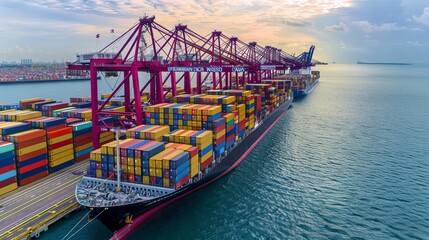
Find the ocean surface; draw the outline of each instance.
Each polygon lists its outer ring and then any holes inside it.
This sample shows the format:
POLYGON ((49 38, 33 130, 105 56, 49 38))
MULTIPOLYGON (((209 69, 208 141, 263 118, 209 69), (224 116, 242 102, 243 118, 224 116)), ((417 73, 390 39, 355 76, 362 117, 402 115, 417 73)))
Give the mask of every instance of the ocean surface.
MULTIPOLYGON (((167 208, 145 223, 130 239, 429 239, 429 65, 394 66, 382 65, 333 64, 326 66, 318 66, 322 76, 319 84, 309 96, 293 102, 292 107, 237 169, 218 181, 167 208)), ((60 98, 89 94, 89 82, 12 86, 6 93, 4 86, 0 86, 0 103, 17 96, 17 100, 37 91, 38 96, 60 98)), ((42 234, 40 239, 60 239, 71 230, 80 219, 85 218, 85 211, 80 211, 52 226, 49 231, 42 234)), ((81 229, 70 239, 108 239, 111 235, 107 229, 95 220, 81 229)), ((86 224, 86 219, 75 230, 86 224)))

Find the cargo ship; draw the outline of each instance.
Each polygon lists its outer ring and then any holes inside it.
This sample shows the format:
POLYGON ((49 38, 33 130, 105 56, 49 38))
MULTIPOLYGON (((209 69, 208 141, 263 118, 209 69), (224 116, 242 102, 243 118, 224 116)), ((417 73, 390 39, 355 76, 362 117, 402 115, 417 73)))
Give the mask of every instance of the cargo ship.
POLYGON ((293 88, 294 97, 297 98, 303 97, 310 93, 319 82, 320 76, 320 72, 318 71, 311 71, 311 74, 305 74, 307 75, 298 74, 299 78, 294 81, 293 80, 292 90, 293 88))
MULTIPOLYGON (((154 139, 159 140, 161 135, 164 142, 159 142, 148 140, 119 140, 102 146, 100 150, 92 152, 90 167, 87 173, 76 186, 75 195, 79 204, 90 210, 88 214, 89 218, 99 220, 113 232, 116 238, 122 239, 129 235, 136 227, 160 210, 182 198, 202 188, 219 179, 237 167, 257 144, 261 141, 274 125, 287 111, 293 100, 290 80, 268 80, 273 84, 249 84, 241 93, 253 93, 248 98, 255 96, 261 106, 261 99, 257 92, 263 88, 272 90, 275 85, 277 91, 275 95, 270 92, 266 92, 271 98, 264 99, 259 111, 250 110, 253 105, 248 108, 243 105, 243 114, 239 114, 239 124, 234 124, 234 117, 229 121, 230 114, 225 114, 218 120, 212 120, 221 113, 215 113, 214 108, 221 109, 220 105, 212 108, 208 105, 200 109, 214 110, 213 115, 208 114, 207 122, 212 121, 212 126, 203 127, 203 129, 218 129, 224 127, 227 136, 236 125, 237 134, 227 138, 223 149, 219 150, 219 138, 217 142, 218 146, 211 148, 211 144, 204 144, 203 135, 207 137, 206 132, 210 132, 209 138, 212 142, 211 135, 217 131, 194 131, 175 129, 169 135, 161 132, 161 128, 166 127, 168 133, 168 126, 152 126, 159 134, 145 139, 154 139), (123 174, 122 161, 141 162, 141 168, 150 165, 158 167, 158 163, 163 166, 161 176, 166 174, 170 177, 158 184, 158 177, 150 177, 150 183, 136 175, 123 174), (185 156, 181 150, 176 153, 171 149, 168 156, 160 154, 175 145, 182 149, 187 149, 191 159, 196 146, 196 156, 212 156, 208 160, 197 161, 198 165, 197 171, 191 169, 193 165, 182 164, 185 156), (100 174, 106 169, 93 171, 92 165, 99 164, 103 167, 103 160, 112 171, 100 174), (252 118, 256 120, 244 129, 244 122, 252 118), (174 137, 180 138, 180 142, 186 144, 175 144, 170 140, 174 137), (290 88, 280 92, 276 81, 282 83, 280 87, 290 88), (188 139, 184 133, 180 136, 179 132, 191 132, 188 139), (246 111, 246 118, 241 117, 246 111), (163 162, 155 162, 162 158, 163 162), (190 171, 182 169, 190 167, 190 171), (184 173, 190 177, 182 177, 184 173), (192 146, 186 147, 189 142, 192 146), (233 125, 228 125, 232 121, 233 125)), ((193 99, 190 103, 205 102, 218 98, 231 99, 220 94, 241 92, 239 90, 208 90, 220 96, 185 95, 180 98, 193 99)), ((152 108, 148 107, 149 116, 163 115, 159 109, 180 103, 176 98, 172 104, 161 104, 152 108)), ((200 116, 191 108, 199 108, 191 105, 182 105, 178 108, 191 110, 193 115, 200 116)), ((151 118, 146 123, 163 125, 155 119, 151 118)), ((164 110, 165 116, 178 112, 170 110, 164 110)), ((127 137, 140 134, 127 131, 127 137)), ((147 175, 158 175, 153 168, 147 175)), ((141 129, 152 128, 148 126, 137 126, 141 129)), ((120 132, 116 129, 116 135, 118 140, 120 132)))

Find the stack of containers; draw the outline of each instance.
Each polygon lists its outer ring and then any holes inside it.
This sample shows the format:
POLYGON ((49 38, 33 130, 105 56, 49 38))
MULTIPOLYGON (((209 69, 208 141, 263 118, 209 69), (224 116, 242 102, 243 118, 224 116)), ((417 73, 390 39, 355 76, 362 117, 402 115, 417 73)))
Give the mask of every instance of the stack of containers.
POLYGON ((191 179, 198 174, 200 165, 199 166, 198 157, 198 148, 191 145, 186 144, 172 143, 167 143, 165 146, 166 149, 172 148, 182 150, 188 153, 189 155, 189 178, 191 179))
POLYGON ((66 127, 66 120, 65 118, 47 117, 40 117, 36 118, 25 120, 25 122, 30 124, 32 128, 43 129, 45 129, 47 132, 59 129, 66 127))
POLYGON ((27 122, 31 123, 32 127, 46 130, 47 134, 47 138, 48 158, 49 169, 51 173, 56 172, 74 164, 74 156, 73 141, 72 128, 66 126, 66 118, 42 117, 41 118, 31 119, 27 122))
POLYGON ((75 107, 66 107, 64 108, 58 109, 53 111, 53 117, 60 117, 61 113, 64 112, 76 109, 75 107))
POLYGON ((210 95, 224 95, 223 90, 217 89, 215 90, 207 90, 206 93, 210 95))
POLYGON ((15 159, 14 144, 0 141, 0 196, 17 188, 18 187, 17 182, 17 177, 15 159))
POLYGON ((21 109, 31 109, 31 104, 44 101, 44 99, 40 98, 31 98, 29 99, 24 99, 19 101, 19 103, 21 107, 21 109))
POLYGON ((101 165, 102 161, 102 157, 101 148, 94 150, 90 153, 90 161, 89 159, 90 165, 89 174, 91 177, 98 178, 102 178, 102 169, 101 165))
POLYGON ((276 92, 280 103, 283 103, 288 97, 290 86, 290 80, 284 80, 275 79, 271 80, 262 80, 262 83, 266 83, 270 84, 274 87, 276 88, 276 92))
POLYGON ((66 118, 66 124, 67 126, 71 124, 82 122, 83 122, 83 120, 78 118, 66 118))
POLYGON ((162 141, 162 137, 170 132, 170 128, 169 126, 149 125, 139 125, 126 131, 126 138, 142 139, 158 141, 162 141))
POLYGON ((91 102, 91 97, 89 96, 80 96, 76 97, 71 97, 70 99, 70 103, 88 102, 91 102))
POLYGON ((53 117, 54 115, 54 110, 56 110, 66 108, 70 105, 67 103, 53 103, 49 104, 43 105, 42 110, 42 115, 45 116, 53 117))
POLYGON ((223 116, 224 119, 225 117, 226 133, 226 149, 228 149, 232 147, 234 145, 236 138, 235 117, 233 113, 228 113, 223 116))
POLYGON ((269 88, 271 88, 271 84, 246 84, 245 89, 251 91, 251 93, 256 94, 260 94, 261 96, 262 105, 264 105, 264 106, 268 104, 269 97, 269 88))
POLYGON ((72 128, 73 136, 73 145, 75 157, 75 162, 79 162, 88 159, 90 156, 91 151, 93 151, 92 134, 92 122, 88 121, 84 121, 86 122, 80 122, 67 125, 72 128))
POLYGON ((43 106, 49 104, 56 103, 56 101, 52 99, 46 99, 46 100, 39 102, 33 103, 31 104, 31 108, 32 110, 41 111, 43 110, 43 106))
POLYGON ((84 120, 85 121, 90 121, 92 118, 92 110, 89 108, 84 108, 78 109, 75 108, 60 112, 59 115, 60 117, 73 118, 79 118, 84 120))
POLYGON ((43 177, 48 175, 48 161, 46 137, 46 131, 43 129, 34 129, 26 131, 12 134, 7 136, 6 140, 15 144, 15 148, 17 169, 17 175, 19 187, 37 180, 43 177))
POLYGON ((42 113, 38 111, 26 110, 3 110, 5 111, 0 111, 0 121, 10 121, 21 122, 25 120, 42 116, 42 113))
POLYGON ((51 173, 56 172, 74 164, 74 155, 73 140, 72 127, 64 127, 56 130, 48 131, 47 133, 49 164, 49 168, 51 173))
POLYGON ((26 123, 10 122, 0 122, 0 135, 5 142, 8 135, 24 131, 29 130, 30 130, 30 125, 26 123))
MULTIPOLYGON (((224 93, 228 95, 231 95, 236 96, 237 102, 239 104, 245 104, 245 113, 246 121, 245 126, 251 129, 254 127, 255 120, 254 116, 255 112, 255 100, 254 96, 251 91, 247 90, 225 90, 224 93)), ((239 126, 242 119, 239 117, 238 121, 239 126)), ((240 126, 239 127, 238 131, 240 131, 240 126)), ((265 85, 269 86, 271 85, 267 84, 265 85)), ((239 115, 240 116, 240 112, 239 110, 239 115)))
POLYGON ((170 125, 172 130, 178 129, 197 130, 206 129, 210 129, 213 121, 221 117, 221 106, 215 106, 196 104, 186 104, 174 103, 172 104, 159 104, 147 107, 146 116, 146 124, 158 125, 158 124, 162 125, 165 124, 170 125))
MULTIPOLYGON (((100 135, 100 144, 102 145, 110 142, 114 140, 115 140, 115 134, 112 132, 101 132, 100 135)), ((113 127, 114 123, 114 119, 111 117, 106 117, 98 121, 98 123, 100 126, 104 126, 105 125, 108 127, 113 127), (104 124, 102 123, 103 121, 104 123, 104 124)), ((122 134, 120 134, 120 137, 122 137, 122 134)))
POLYGON ((199 151, 198 152, 200 168, 201 170, 205 169, 212 163, 213 159, 213 146, 212 142, 213 136, 212 131, 208 131, 202 130, 203 131, 181 130, 176 130, 170 134, 163 137, 164 142, 179 143, 190 144, 195 147, 198 147, 199 151))
POLYGON ((244 104, 239 104, 238 106, 237 104, 238 116, 237 132, 237 136, 240 138, 242 138, 245 134, 247 118, 246 117, 246 105, 244 104))
POLYGON ((254 94, 255 104, 255 115, 258 121, 261 121, 262 115, 262 108, 261 95, 257 94, 254 94))
POLYGON ((89 96, 80 96, 78 97, 71 97, 70 100, 70 105, 77 108, 90 108, 91 106, 91 97, 89 96))
MULTIPOLYGON (((165 145, 163 142, 159 142, 146 140, 146 144, 140 146, 134 149, 134 158, 135 174, 134 179, 135 177, 135 182, 144 184, 149 185, 154 182, 157 183, 156 179, 151 181, 150 176, 150 158, 161 152, 165 150, 165 145)), ((158 182, 161 182, 163 180, 158 179, 158 182)))
POLYGON ((225 152, 226 146, 226 131, 225 118, 222 117, 215 120, 213 122, 210 130, 213 132, 213 138, 214 152, 215 158, 217 158, 225 152))
POLYGON ((20 107, 19 103, 7 103, 3 104, 0 104, 0 110, 5 110, 16 109, 20 109, 20 107))
MULTIPOLYGON (((122 181, 135 182, 135 175, 141 175, 141 169, 136 169, 135 156, 135 149, 136 149, 151 142, 147 140, 131 139, 125 139, 120 145, 120 164, 121 164, 120 168, 123 170, 121 176, 122 181)), ((111 158, 108 157, 109 171, 111 171, 111 158)), ((116 167, 116 155, 113 157, 114 161, 113 166, 116 167)), ((116 172, 114 172, 115 179, 117 177, 116 172)), ((116 153, 116 148, 115 148, 113 152, 116 153)), ((116 147, 116 142, 115 143, 114 147, 116 147)))
MULTIPOLYGON (((151 124, 168 124, 172 126, 172 129, 199 130, 211 130, 213 134, 215 157, 216 158, 224 152, 226 148, 225 125, 225 121, 221 116, 221 106, 212 106, 196 104, 184 104, 178 103, 176 104, 160 104, 148 107, 147 110, 146 123, 151 124)), ((183 95, 175 99, 179 101, 184 101, 188 102, 193 95, 183 95)), ((224 96, 221 97, 229 103, 233 102, 236 98, 227 98, 224 96)), ((200 97, 204 95, 196 95, 200 97)))
POLYGON ((155 155, 149 159, 149 171, 150 185, 170 188, 177 189, 188 181, 189 179, 190 161, 188 153, 174 148, 169 148, 155 155))

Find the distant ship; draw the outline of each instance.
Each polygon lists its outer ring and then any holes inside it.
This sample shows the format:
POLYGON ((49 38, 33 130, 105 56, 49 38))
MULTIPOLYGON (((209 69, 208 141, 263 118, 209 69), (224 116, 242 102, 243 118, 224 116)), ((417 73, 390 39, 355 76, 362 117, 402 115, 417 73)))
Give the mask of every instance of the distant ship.
POLYGON ((374 62, 367 62, 357 61, 357 64, 369 64, 384 65, 413 65, 410 63, 390 63, 374 62))

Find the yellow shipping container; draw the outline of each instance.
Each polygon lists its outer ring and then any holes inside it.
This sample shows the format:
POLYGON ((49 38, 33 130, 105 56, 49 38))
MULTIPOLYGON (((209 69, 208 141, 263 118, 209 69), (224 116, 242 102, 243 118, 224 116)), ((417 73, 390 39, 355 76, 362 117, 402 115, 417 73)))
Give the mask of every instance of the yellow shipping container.
POLYGON ((65 157, 68 156, 72 155, 72 157, 74 153, 73 149, 69 149, 69 150, 64 151, 60 153, 56 154, 52 156, 49 156, 49 161, 52 162, 57 161, 57 160, 65 157))
POLYGON ((163 186, 168 188, 169 186, 170 188, 170 180, 167 178, 163 178, 163 186))
POLYGON ((81 146, 75 148, 75 152, 79 152, 83 150, 87 149, 93 146, 92 142, 85 144, 81 146))
POLYGON ((134 174, 135 173, 134 168, 134 166, 127 166, 127 172, 131 174, 134 174))
POLYGON ((143 184, 149 185, 150 181, 148 180, 150 179, 149 176, 142 176, 142 180, 143 184))
POLYGON ((67 150, 73 150, 73 144, 67 144, 69 145, 62 146, 62 147, 51 150, 48 151, 48 155, 51 156, 58 154, 67 150))
POLYGON ((46 142, 40 142, 42 143, 35 144, 31 146, 20 149, 17 149, 16 152, 18 156, 22 155, 42 149, 46 149, 47 145, 46 142))
POLYGON ((58 137, 52 138, 48 140, 48 144, 51 145, 64 141, 70 139, 74 138, 73 137, 72 133, 68 133, 70 134, 66 134, 58 137))
POLYGON ((200 163, 203 163, 204 162, 211 157, 213 152, 211 151, 209 151, 209 152, 200 158, 200 163))
POLYGON ((55 161, 50 161, 49 163, 49 167, 55 167, 66 162, 71 161, 74 159, 74 155, 68 155, 70 156, 66 156, 62 158, 58 159, 55 161))
POLYGON ((92 160, 101 161, 101 148, 94 150, 90 153, 90 159, 92 160))
POLYGON ((102 178, 102 173, 101 169, 96 169, 96 177, 98 178, 102 178))
POLYGON ((158 168, 155 168, 155 176, 158 177, 162 177, 162 169, 158 168))
POLYGON ((127 162, 129 166, 134 166, 134 158, 132 157, 127 157, 127 162))
POLYGON ((9 185, 5 186, 1 188, 0 189, 0 196, 14 190, 18 188, 18 186, 16 182, 14 183, 13 183, 9 185))

